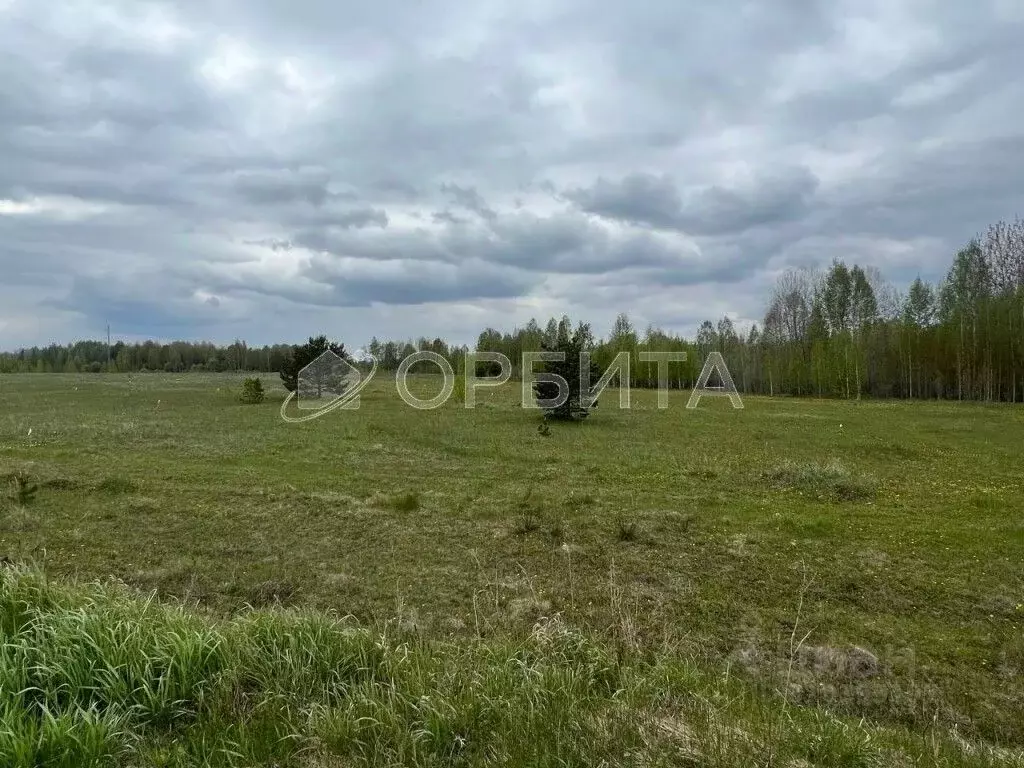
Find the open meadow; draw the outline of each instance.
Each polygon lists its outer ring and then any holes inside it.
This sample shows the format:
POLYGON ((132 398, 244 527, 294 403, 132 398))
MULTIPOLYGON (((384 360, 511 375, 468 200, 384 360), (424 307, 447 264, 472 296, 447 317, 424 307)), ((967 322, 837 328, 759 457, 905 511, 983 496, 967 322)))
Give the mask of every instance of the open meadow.
MULTIPOLYGON (((538 433, 539 412, 520 408, 520 384, 478 390, 478 406, 415 410, 400 401, 392 377, 378 373, 359 406, 296 425, 279 418, 284 391, 275 377, 265 377, 268 399, 257 406, 239 402, 241 377, 229 374, 35 375, 0 375, 0 555, 19 565, 5 570, 0 625, 10 637, 0 684, 23 690, 34 666, 9 648, 66 661, 84 644, 58 641, 61 631, 86 633, 81 611, 107 612, 115 622, 156 615, 143 639, 159 652, 161 631, 198 631, 210 652, 170 697, 168 707, 104 709, 116 696, 50 671, 49 683, 29 682, 83 715, 49 726, 93 729, 96 762, 131 765, 1013 765, 1024 744, 1024 414, 1020 406, 919 402, 744 398, 744 410, 709 396, 687 411, 688 392, 670 392, 669 409, 657 410, 655 391, 634 391, 631 410, 618 410, 611 390, 588 420, 538 433), (335 642, 361 660, 339 681, 322 657, 335 642), (534 689, 514 670, 535 671, 534 689), (135 591, 159 596, 145 604, 135 591)), ((0 751, 40 736, 16 709, 6 705, 0 751)), ((153 679, 106 658, 130 701, 153 679)), ((439 391, 439 377, 421 376, 412 388, 427 398, 439 391)))

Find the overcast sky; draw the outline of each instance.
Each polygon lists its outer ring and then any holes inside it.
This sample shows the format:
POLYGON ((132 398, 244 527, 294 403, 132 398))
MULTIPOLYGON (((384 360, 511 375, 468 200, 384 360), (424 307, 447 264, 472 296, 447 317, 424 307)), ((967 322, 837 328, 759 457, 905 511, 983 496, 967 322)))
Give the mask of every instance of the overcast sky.
POLYGON ((1024 3, 1019 0, 759 0, 610 2, 606 0, 375 0, 184 0, 162 3, 97 0, 0 0, 0 348, 103 336, 108 321, 116 338, 292 341, 322 331, 356 348, 374 334, 383 337, 441 336, 469 343, 486 324, 502 328, 563 311, 607 334, 616 312, 627 311, 635 322, 691 334, 702 319, 759 320, 774 279, 789 266, 826 265, 835 257, 878 267, 898 286, 917 276, 940 279, 958 246, 992 222, 1024 213, 1024 3))

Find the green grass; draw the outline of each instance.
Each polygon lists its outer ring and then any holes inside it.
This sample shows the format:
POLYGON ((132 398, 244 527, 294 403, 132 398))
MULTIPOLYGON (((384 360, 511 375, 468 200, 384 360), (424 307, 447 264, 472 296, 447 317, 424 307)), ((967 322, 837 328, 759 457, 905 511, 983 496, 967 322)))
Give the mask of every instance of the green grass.
POLYGON ((715 673, 676 652, 643 653, 602 641, 555 618, 541 621, 522 640, 433 641, 393 626, 373 633, 349 621, 311 612, 246 612, 228 620, 205 619, 180 606, 143 601, 118 585, 56 586, 34 571, 6 568, 0 571, 0 617, 6 628, 0 660, 0 762, 13 768, 125 765, 179 766, 606 765, 696 766, 773 765, 1011 765, 1020 755, 932 729, 920 734, 905 728, 873 726, 816 709, 791 707, 782 697, 762 694, 727 672, 715 673))
MULTIPOLYGON (((900 764, 888 749, 918 757, 937 747, 949 761, 998 761, 982 744, 1013 751, 1024 746, 1024 503, 1020 448, 1024 441, 1024 411, 1014 406, 745 398, 744 411, 710 397, 686 411, 686 393, 672 393, 669 410, 657 411, 654 392, 634 392, 632 411, 601 408, 584 424, 555 424, 546 438, 537 432, 538 414, 518 408, 519 387, 479 391, 477 409, 412 410, 383 376, 363 393, 360 410, 338 410, 312 422, 286 425, 277 415, 284 392, 269 376, 265 404, 240 404, 241 376, 152 374, 128 376, 0 375, 0 557, 33 563, 61 581, 115 578, 161 598, 144 609, 116 590, 96 602, 176 617, 200 636, 263 633, 265 671, 240 700, 221 701, 223 678, 240 665, 221 642, 206 669, 197 639, 175 689, 182 712, 158 698, 140 708, 70 695, 44 710, 3 710, 21 744, 82 743, 82 753, 144 755, 143 765, 192 764, 177 746, 239 742, 211 763, 326 765, 375 764, 545 764, 502 733, 511 717, 533 712, 534 744, 559 745, 549 764, 622 763, 621 749, 637 749, 655 764, 748 765, 741 744, 822 765, 900 764), (387 655, 409 648, 412 677, 349 680, 342 700, 323 699, 323 679, 314 676, 294 702, 271 668, 304 651, 275 649, 273 622, 294 621, 293 613, 252 614, 250 606, 289 606, 310 621, 349 615, 387 655), (581 695, 584 673, 537 650, 539 627, 556 626, 629 670, 618 682, 581 695), (510 676, 524 647, 539 655, 531 685, 510 676), (15 476, 38 486, 31 498, 17 498, 15 476), (685 738, 699 756, 681 758, 685 738)), ((58 633, 102 634, 109 619, 49 612, 65 588, 47 587, 50 603, 24 602, 23 614, 43 611, 58 633)), ((143 617, 125 657, 149 643, 174 656, 171 620, 143 617)), ((423 376, 413 386, 425 398, 437 393, 437 379, 423 376)), ((47 647, 37 632, 26 648, 47 647)))

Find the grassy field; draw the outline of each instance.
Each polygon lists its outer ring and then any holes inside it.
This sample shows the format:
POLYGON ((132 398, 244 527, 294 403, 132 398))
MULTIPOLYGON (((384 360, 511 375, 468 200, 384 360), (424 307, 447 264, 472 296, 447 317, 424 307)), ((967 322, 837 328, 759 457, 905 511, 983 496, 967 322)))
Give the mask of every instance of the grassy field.
MULTIPOLYGON (((93 716, 100 754, 128 754, 126 765, 355 765, 543 764, 774 765, 1019 765, 1024 733, 1024 409, 952 403, 849 402, 746 398, 743 411, 712 397, 687 411, 687 393, 672 393, 668 410, 657 410, 654 392, 633 392, 633 409, 619 412, 610 392, 590 420, 538 434, 538 412, 520 409, 518 384, 481 392, 476 409, 411 410, 384 376, 363 393, 360 410, 340 410, 304 424, 285 424, 277 413, 285 392, 268 377, 268 402, 254 407, 237 401, 241 378, 227 374, 0 376, 0 555, 42 570, 57 583, 41 586, 39 571, 7 570, 2 626, 27 649, 70 664, 69 649, 54 639, 88 608, 119 626, 138 614, 158 614, 138 647, 169 653, 157 634, 187 625, 198 634, 181 707, 107 723, 94 692, 78 700, 51 678, 33 685, 93 716), (313 668, 348 654, 363 660, 336 690, 290 668, 304 652, 313 668), (288 654, 258 642, 277 621, 295 641, 288 654), (237 687, 261 693, 264 709, 240 706, 237 687), (18 497, 15 474, 40 486, 33 498, 18 497), (250 664, 262 671, 247 689, 237 678, 250 664), (416 708, 422 696, 444 704, 434 715, 416 708), (155 606, 131 597, 135 588, 162 596, 155 606), (532 673, 530 686, 510 671, 510 658, 532 673), (128 586, 73 586, 111 576, 128 586), (505 733, 511 727, 544 758, 505 733), (335 639, 315 643, 316 629, 335 639)), ((4 709, 11 745, 40 723, 4 709)), ((35 667, 8 649, 4 669, 24 672, 35 667)), ((429 398, 440 382, 423 376, 412 387, 429 398)), ((146 686, 122 684, 128 701, 146 686)), ((0 673, 0 687, 24 679, 0 673)))

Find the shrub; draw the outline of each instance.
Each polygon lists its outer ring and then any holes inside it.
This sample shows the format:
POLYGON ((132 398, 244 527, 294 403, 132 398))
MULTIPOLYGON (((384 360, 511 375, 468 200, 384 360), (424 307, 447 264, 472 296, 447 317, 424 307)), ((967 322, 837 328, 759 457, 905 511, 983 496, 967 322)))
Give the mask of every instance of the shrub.
POLYGON ((456 371, 451 398, 452 402, 458 405, 464 405, 466 401, 466 397, 465 380, 463 374, 456 371))
POLYGON ((242 386, 241 401, 248 404, 258 404, 264 402, 265 394, 261 379, 257 377, 245 378, 242 386))

